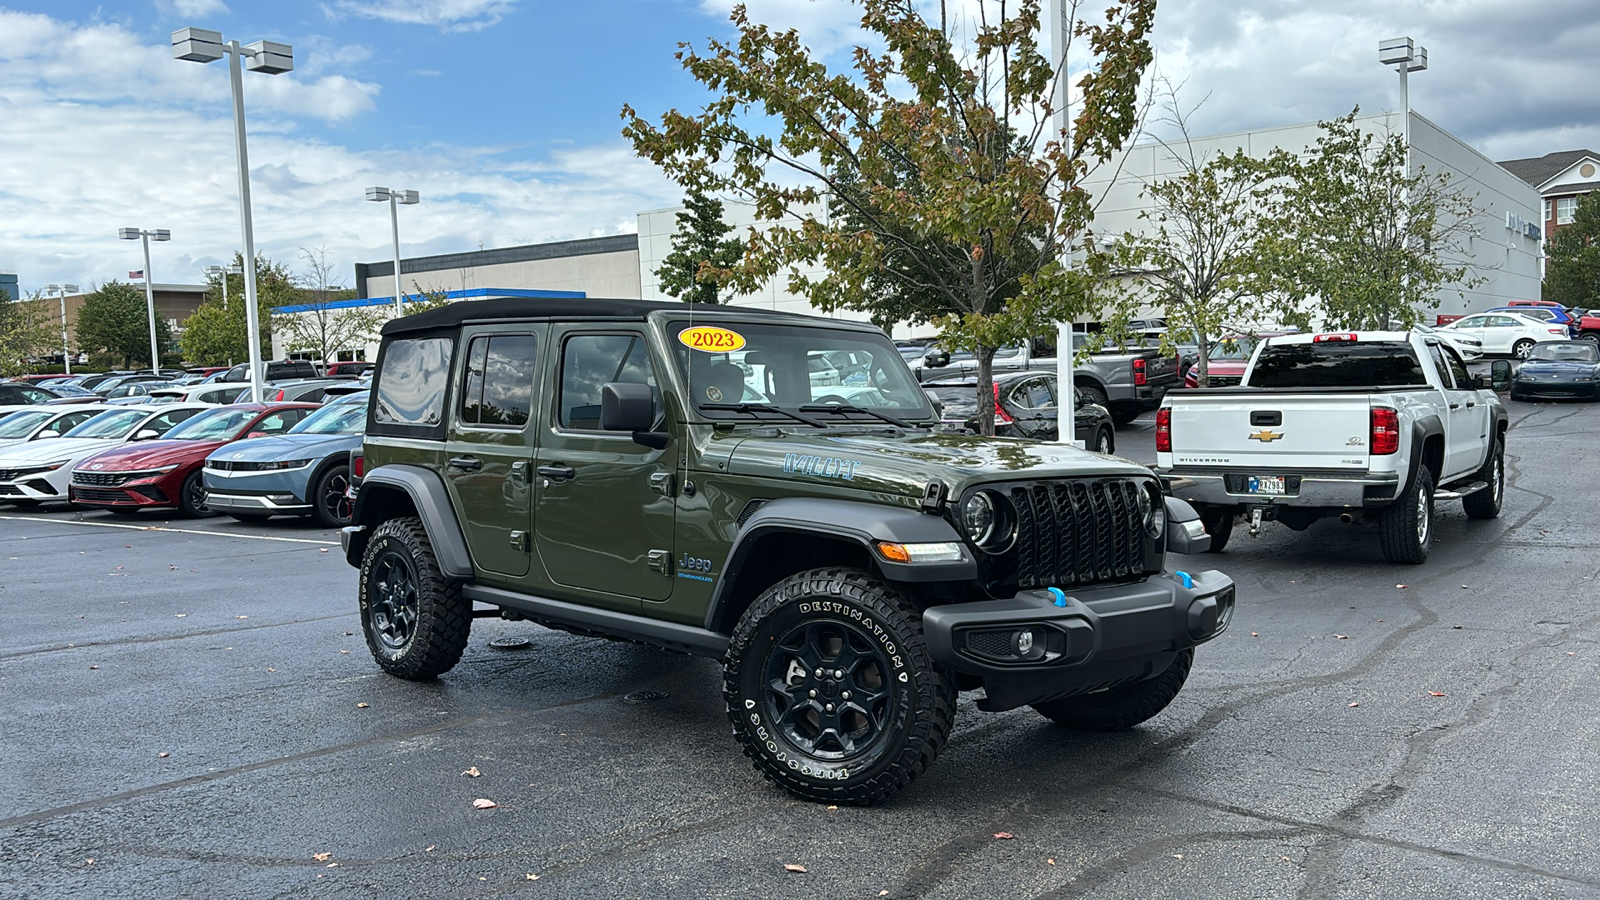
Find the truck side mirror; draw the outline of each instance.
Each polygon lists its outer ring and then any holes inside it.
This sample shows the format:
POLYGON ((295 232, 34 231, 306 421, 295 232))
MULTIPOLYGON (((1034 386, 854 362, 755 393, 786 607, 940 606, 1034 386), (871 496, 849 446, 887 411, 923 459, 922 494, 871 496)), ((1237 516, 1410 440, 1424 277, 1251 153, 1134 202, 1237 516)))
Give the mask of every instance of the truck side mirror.
POLYGON ((950 361, 950 355, 948 351, 936 349, 928 352, 924 358, 924 366, 931 368, 937 368, 947 366, 950 361))
POLYGON ((1497 360, 1492 363, 1491 370, 1491 383, 1494 390, 1498 392, 1510 390, 1512 376, 1511 363, 1506 360, 1497 360))
POLYGON ((632 432, 636 442, 658 449, 665 445, 666 434, 649 431, 655 420, 653 391, 648 385, 633 383, 606 383, 601 390, 600 429, 604 431, 632 432))

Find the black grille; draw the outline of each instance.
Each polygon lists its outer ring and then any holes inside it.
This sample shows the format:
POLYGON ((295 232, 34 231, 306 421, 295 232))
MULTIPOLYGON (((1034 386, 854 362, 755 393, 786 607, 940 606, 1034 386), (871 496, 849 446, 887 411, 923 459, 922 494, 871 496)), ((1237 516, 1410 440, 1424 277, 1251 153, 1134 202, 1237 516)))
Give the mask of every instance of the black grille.
POLYGON ((30 468, 0 468, 0 481, 13 481, 28 475, 43 473, 51 470, 46 467, 32 467, 30 468))
POLYGON ((126 503, 131 502, 128 494, 123 491, 98 488, 87 488, 75 486, 72 492, 73 499, 96 503, 126 503))
POLYGON ((1238 386, 1241 382, 1243 376, 1235 375, 1209 375, 1207 381, 1208 386, 1213 387, 1221 387, 1238 386))
POLYGON ((736 527, 742 528, 749 519, 755 512, 770 500, 759 498, 750 500, 741 511, 736 520, 736 527))
POLYGON ((1014 487, 1008 493, 1018 517, 1018 531, 1015 551, 1017 585, 1019 589, 1078 586, 1129 579, 1142 575, 1144 533, 1139 494, 1144 488, 1137 480, 1107 479, 1043 483, 1014 487))
POLYGON ((128 473, 111 473, 89 472, 75 470, 72 475, 72 484, 77 485, 104 486, 116 486, 122 484, 128 477, 128 473))
POLYGON ((996 658, 1004 658, 1015 654, 1014 640, 1015 632, 1005 631, 969 631, 966 635, 967 649, 974 654, 996 658))

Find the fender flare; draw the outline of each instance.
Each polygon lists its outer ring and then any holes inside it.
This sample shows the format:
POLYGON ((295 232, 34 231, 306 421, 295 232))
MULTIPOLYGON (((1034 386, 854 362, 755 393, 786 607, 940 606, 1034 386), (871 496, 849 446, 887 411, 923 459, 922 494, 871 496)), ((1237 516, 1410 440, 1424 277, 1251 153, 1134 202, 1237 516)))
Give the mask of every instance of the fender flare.
POLYGON ((752 550, 763 538, 773 534, 815 535, 854 542, 866 549, 883 576, 889 581, 920 583, 976 580, 977 563, 954 527, 942 517, 906 507, 894 507, 855 501, 795 497, 770 500, 755 511, 737 533, 706 613, 706 628, 715 630, 745 566, 761 562, 751 558, 752 550), (871 549, 878 540, 901 543, 953 542, 962 545, 964 558, 958 562, 931 564, 904 564, 885 561, 871 549))
MULTIPOLYGON (((380 466, 367 473, 362 479, 352 517, 352 525, 362 529, 378 523, 367 521, 364 514, 367 502, 377 490, 398 490, 407 495, 421 520, 442 574, 453 579, 471 579, 474 573, 472 562, 460 523, 441 478, 434 472, 422 467, 396 464, 380 466)), ((351 540, 347 555, 356 558, 351 564, 359 566, 366 541, 351 540)))
POLYGON ((1411 433, 1411 446, 1409 454, 1409 464, 1406 479, 1402 488, 1396 495, 1397 499, 1410 491, 1415 484, 1416 474, 1422 466, 1422 456, 1424 444, 1428 438, 1436 436, 1443 437, 1444 433, 1443 424, 1437 416, 1431 415, 1412 422, 1411 433))

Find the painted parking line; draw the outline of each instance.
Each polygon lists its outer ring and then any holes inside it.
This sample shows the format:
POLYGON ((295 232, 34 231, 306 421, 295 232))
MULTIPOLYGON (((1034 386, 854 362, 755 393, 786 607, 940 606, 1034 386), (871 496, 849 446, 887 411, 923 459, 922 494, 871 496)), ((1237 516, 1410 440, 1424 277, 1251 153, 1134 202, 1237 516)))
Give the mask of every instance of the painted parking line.
POLYGON ((38 522, 48 522, 64 525, 126 529, 144 531, 152 531, 257 540, 298 543, 328 546, 339 546, 339 541, 331 541, 213 531, 103 522, 76 521, 55 519, 43 519, 33 516, 22 516, 0 515, 0 520, 8 520, 38 522))

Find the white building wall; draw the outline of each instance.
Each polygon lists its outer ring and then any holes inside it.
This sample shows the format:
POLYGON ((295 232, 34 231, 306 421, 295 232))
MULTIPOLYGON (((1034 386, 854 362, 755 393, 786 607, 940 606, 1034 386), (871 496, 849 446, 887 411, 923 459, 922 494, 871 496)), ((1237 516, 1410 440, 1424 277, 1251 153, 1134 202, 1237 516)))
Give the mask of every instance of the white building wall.
MULTIPOLYGON (((405 293, 412 294, 419 287, 428 292, 478 289, 531 289, 581 291, 590 297, 612 299, 640 299, 640 251, 597 253, 478 266, 403 273, 405 293)), ((367 279, 367 294, 374 297, 393 296, 394 288, 392 276, 372 276, 367 279)))
MULTIPOLYGON (((1479 235, 1469 242, 1470 259, 1487 282, 1471 290, 1449 285, 1438 291, 1438 309, 1423 310, 1425 316, 1457 315, 1540 295, 1539 242, 1507 227, 1507 212, 1528 222, 1539 222, 1540 199, 1533 188, 1419 114, 1412 113, 1412 167, 1451 174, 1451 185, 1477 198, 1479 235)), ((1192 139, 1191 145, 1140 143, 1089 174, 1081 184, 1094 198, 1095 215, 1091 226, 1097 241, 1106 242, 1125 231, 1139 233, 1152 226, 1138 216, 1150 206, 1141 195, 1144 185, 1180 173, 1177 155, 1192 152, 1199 164, 1242 148, 1251 156, 1264 157, 1277 147, 1303 154, 1322 133, 1314 122, 1192 139)), ((1355 123, 1364 129, 1384 136, 1400 126, 1397 115, 1360 116, 1355 123)))

